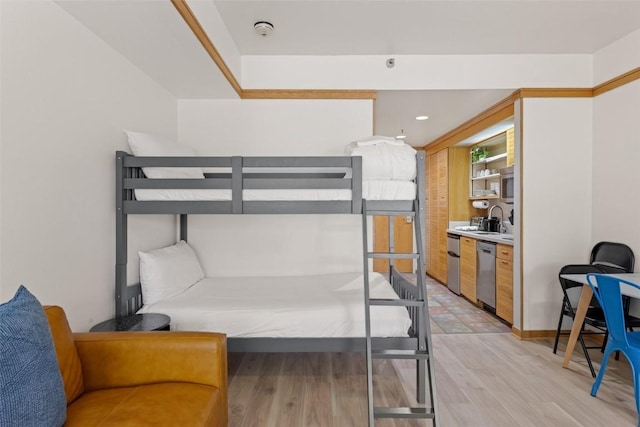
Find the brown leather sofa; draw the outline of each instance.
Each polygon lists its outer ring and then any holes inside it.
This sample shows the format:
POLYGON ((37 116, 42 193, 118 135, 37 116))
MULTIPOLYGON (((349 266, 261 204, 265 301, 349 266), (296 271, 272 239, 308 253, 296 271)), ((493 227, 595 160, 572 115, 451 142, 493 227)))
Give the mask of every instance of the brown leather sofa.
POLYGON ((67 400, 67 418, 65 426, 227 426, 228 419, 226 338, 224 334, 189 332, 132 332, 72 333, 63 310, 56 306, 45 306, 45 310, 52 333, 67 400))

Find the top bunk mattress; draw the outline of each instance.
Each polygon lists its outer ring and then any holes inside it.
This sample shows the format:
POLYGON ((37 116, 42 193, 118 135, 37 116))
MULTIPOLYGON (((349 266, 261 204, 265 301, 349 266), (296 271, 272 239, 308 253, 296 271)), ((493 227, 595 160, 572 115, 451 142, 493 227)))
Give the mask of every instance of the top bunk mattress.
MULTIPOLYGON (((228 337, 316 338, 365 337, 363 273, 341 273, 323 275, 276 277, 211 277, 203 279, 176 296, 142 307, 138 313, 163 313, 171 316, 171 329, 178 331, 209 331, 226 333, 228 337)), ((373 306, 371 310, 371 329, 373 337, 407 337, 411 323, 406 308, 373 306)), ((378 273, 370 273, 370 289, 372 298, 398 299, 397 295, 387 280, 378 273)))
POLYGON ((363 142, 355 142, 348 145, 345 151, 347 155, 354 156, 359 156, 363 158, 362 165, 363 165, 362 176, 364 180, 387 180, 404 181, 416 179, 417 170, 416 159, 416 150, 410 146, 403 143, 393 138, 378 137, 374 136, 363 142), (383 138, 395 141, 394 143, 384 142, 379 143, 378 138, 383 138))
MULTIPOLYGON (((345 189, 286 189, 282 190, 270 189, 255 189, 251 190, 243 190, 243 201, 326 201, 351 200, 351 190, 345 189)), ((139 201, 232 201, 232 193, 230 189, 186 190, 178 189, 168 190, 135 189, 135 197, 139 201)), ((416 184, 411 181, 372 180, 363 182, 363 189, 362 198, 366 200, 414 200, 416 196, 416 184)))

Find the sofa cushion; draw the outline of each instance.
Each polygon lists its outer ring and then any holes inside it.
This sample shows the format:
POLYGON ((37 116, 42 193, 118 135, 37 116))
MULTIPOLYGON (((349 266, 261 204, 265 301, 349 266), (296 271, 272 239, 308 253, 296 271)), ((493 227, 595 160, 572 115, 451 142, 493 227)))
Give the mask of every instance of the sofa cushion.
POLYGON ((72 402, 84 392, 84 387, 81 364, 71 331, 65 314, 62 308, 57 306, 45 306, 44 309, 47 316, 53 339, 59 367, 63 381, 67 404, 72 402))
POLYGON ((223 409, 221 395, 218 389, 205 385, 189 383, 164 383, 130 387, 100 390, 85 393, 68 407, 65 427, 97 425, 126 427, 170 425, 181 426, 222 426, 227 419, 226 414, 221 413, 223 409))
POLYGON ((40 303, 25 287, 21 286, 12 300, 0 306, 0 426, 60 426, 64 423, 66 414, 66 401, 63 383, 47 318, 40 303))

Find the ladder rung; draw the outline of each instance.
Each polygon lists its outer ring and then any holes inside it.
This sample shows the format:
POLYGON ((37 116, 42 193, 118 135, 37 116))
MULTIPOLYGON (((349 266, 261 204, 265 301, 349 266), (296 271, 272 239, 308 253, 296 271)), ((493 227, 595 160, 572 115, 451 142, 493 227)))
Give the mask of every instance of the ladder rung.
POLYGON ((399 306, 414 307, 418 307, 423 306, 424 301, 420 300, 396 299, 370 299, 370 305, 375 306, 399 306))
POLYGON ((409 407, 399 407, 395 408, 389 407, 376 407, 374 410, 374 418, 401 418, 424 419, 434 419, 434 414, 433 410, 429 408, 409 407))
POLYGON ((369 252, 368 257, 373 258, 377 258, 400 259, 418 259, 419 254, 413 253, 400 253, 378 252, 369 252))
POLYGON ((415 360, 428 358, 428 354, 426 351, 414 350, 376 350, 372 352, 372 357, 378 359, 415 359, 415 360))
POLYGON ((378 210, 367 210, 366 213, 367 215, 382 216, 410 216, 414 217, 416 212, 412 211, 400 211, 378 210))

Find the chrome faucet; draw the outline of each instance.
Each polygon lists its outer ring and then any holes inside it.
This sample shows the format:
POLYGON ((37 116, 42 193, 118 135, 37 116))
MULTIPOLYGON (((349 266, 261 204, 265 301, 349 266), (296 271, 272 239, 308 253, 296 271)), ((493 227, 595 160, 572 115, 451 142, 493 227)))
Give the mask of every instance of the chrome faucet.
POLYGON ((499 208, 501 212, 499 233, 500 232, 501 233, 506 232, 506 228, 504 226, 504 212, 501 206, 500 206, 496 204, 491 207, 488 213, 488 218, 491 219, 492 217, 492 213, 495 208, 499 208))

